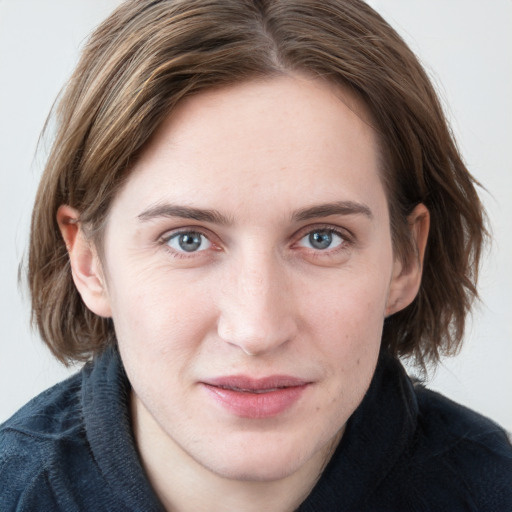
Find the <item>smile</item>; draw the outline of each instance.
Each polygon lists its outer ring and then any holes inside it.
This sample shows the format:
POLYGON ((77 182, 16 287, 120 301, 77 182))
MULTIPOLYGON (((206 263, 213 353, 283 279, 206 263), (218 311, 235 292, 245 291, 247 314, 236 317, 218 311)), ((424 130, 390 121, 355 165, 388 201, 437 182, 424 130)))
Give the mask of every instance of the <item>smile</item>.
POLYGON ((262 379, 253 379, 242 376, 232 376, 201 383, 203 387, 214 402, 230 413, 240 417, 252 419, 260 419, 274 417, 284 412, 295 404, 300 398, 311 382, 287 376, 273 376, 262 379))
POLYGON ((259 394, 272 392, 277 391, 282 389, 286 389, 286 387, 275 388, 263 389, 246 389, 234 387, 220 386, 219 387, 219 388, 244 393, 252 393, 259 394))

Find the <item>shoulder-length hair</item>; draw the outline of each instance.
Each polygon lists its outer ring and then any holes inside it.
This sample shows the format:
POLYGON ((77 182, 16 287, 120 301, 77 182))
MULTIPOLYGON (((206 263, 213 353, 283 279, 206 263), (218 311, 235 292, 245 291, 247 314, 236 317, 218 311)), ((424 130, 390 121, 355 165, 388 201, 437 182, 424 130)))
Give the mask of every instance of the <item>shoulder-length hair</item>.
POLYGON ((420 365, 438 361, 441 354, 455 352, 463 337, 466 316, 477 293, 475 288, 482 245, 486 235, 482 205, 475 190, 475 182, 462 161, 432 85, 419 62, 398 34, 366 3, 357 0, 130 0, 122 4, 92 35, 56 109, 57 132, 38 191, 32 218, 28 273, 33 317, 44 340, 60 361, 86 360, 116 339, 111 320, 98 317, 85 307, 72 281, 67 252, 56 222, 57 207, 65 203, 80 211, 80 220, 95 243, 101 245, 102 231, 112 200, 153 133, 183 98, 208 89, 253 79, 294 72, 306 73, 349 89, 365 103, 371 113, 373 127, 379 135, 382 158, 381 176, 387 193, 394 251, 405 263, 415 257, 406 218, 418 203, 424 203, 430 211, 431 225, 420 290, 412 305, 385 320, 382 345, 397 356, 413 356, 420 365))

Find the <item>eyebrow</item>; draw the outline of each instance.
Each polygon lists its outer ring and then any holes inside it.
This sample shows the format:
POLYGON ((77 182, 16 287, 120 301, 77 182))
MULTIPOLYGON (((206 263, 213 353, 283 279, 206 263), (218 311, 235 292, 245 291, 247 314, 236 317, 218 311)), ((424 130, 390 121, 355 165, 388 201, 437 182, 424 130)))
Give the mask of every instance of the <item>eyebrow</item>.
MULTIPOLYGON (((206 209, 170 204, 158 204, 150 207, 138 215, 138 219, 143 222, 152 220, 156 218, 165 217, 171 218, 175 217, 228 226, 233 224, 233 220, 216 210, 210 209, 206 209)), ((291 217, 292 221, 297 222, 308 220, 319 217, 324 217, 334 215, 363 215, 372 220, 373 214, 369 207, 362 203, 350 201, 339 201, 339 202, 320 204, 295 211, 291 217)))
POLYGON ((321 204, 298 210, 292 216, 292 220, 297 221, 301 221, 308 220, 319 217, 324 217, 334 215, 362 215, 368 217, 369 219, 373 219, 373 214, 370 208, 366 204, 350 201, 340 201, 338 202, 321 204))
POLYGON ((163 217, 175 217, 200 221, 223 225, 231 225, 233 221, 216 210, 208 209, 202 209, 193 207, 168 204, 158 204, 153 206, 152 206, 138 215, 138 219, 142 221, 149 221, 156 218, 163 217))

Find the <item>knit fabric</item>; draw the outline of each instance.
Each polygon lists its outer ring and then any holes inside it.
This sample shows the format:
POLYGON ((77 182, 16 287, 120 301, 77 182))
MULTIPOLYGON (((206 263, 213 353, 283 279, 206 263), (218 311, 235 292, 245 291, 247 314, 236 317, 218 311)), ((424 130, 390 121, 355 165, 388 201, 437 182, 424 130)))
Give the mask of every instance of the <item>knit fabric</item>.
MULTIPOLYGON (((349 421, 341 442, 314 489, 299 508, 299 512, 362 511, 381 512, 427 512, 458 511, 503 512, 512 511, 512 447, 504 431, 493 422, 421 386, 414 386, 397 360, 383 352, 370 387, 363 401, 349 421)), ((81 372, 36 397, 0 427, 0 508, 1 512, 20 511, 109 511, 162 511, 163 507, 150 486, 140 462, 130 425, 129 398, 131 389, 116 348, 109 348, 92 363, 87 364, 81 372)))

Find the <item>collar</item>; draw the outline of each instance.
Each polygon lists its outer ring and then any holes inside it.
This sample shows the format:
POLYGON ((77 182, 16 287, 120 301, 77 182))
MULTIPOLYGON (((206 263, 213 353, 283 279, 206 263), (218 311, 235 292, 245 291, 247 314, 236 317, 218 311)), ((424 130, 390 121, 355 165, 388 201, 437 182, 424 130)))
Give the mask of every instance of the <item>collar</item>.
POLYGON ((365 397, 348 422, 341 442, 312 492, 299 508, 299 512, 309 512, 318 511, 320 503, 322 511, 360 510, 359 506, 366 500, 390 471, 412 440, 417 425, 418 405, 413 386, 403 367, 399 361, 383 350, 380 355, 375 373, 365 397))
MULTIPOLYGON (((342 439, 316 486, 299 508, 299 512, 310 512, 330 510, 353 510, 374 491, 389 472, 409 444, 416 429, 418 408, 413 386, 400 362, 386 352, 382 351, 371 383, 365 397, 348 422, 342 439)), ((146 478, 139 458, 132 432, 129 403, 131 388, 116 347, 108 347, 94 362, 86 365, 83 372, 82 400, 87 437, 95 460, 112 493, 118 503, 122 501, 129 510, 160 511, 164 510, 146 478)))
POLYGON ((131 427, 130 408, 130 397, 131 387, 121 362, 117 348, 111 345, 91 364, 87 364, 83 371, 82 400, 86 433, 96 464, 110 488, 109 492, 114 498, 117 508, 122 503, 126 510, 163 511, 163 508, 148 481, 142 466, 136 447, 131 427))

